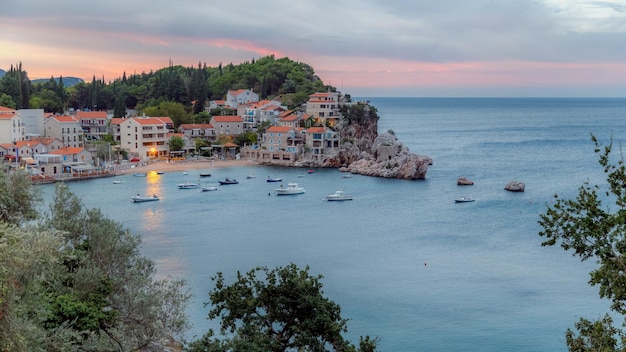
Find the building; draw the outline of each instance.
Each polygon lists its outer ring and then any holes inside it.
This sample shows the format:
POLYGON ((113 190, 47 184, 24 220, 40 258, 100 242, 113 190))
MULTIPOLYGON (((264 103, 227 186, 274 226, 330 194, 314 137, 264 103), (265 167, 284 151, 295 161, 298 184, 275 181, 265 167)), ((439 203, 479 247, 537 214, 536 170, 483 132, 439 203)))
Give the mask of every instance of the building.
POLYGON ((137 117, 133 118, 125 118, 120 124, 120 147, 125 150, 130 154, 144 160, 151 158, 164 157, 168 157, 169 143, 168 135, 170 132, 167 121, 162 118, 146 117, 137 117))
POLYGON ((326 127, 312 127, 305 130, 305 137, 307 153, 307 156, 314 160, 322 160, 325 154, 329 154, 337 150, 340 145, 340 136, 339 132, 334 131, 326 127))
POLYGON ((263 135, 261 146, 262 148, 271 152, 278 151, 284 151, 297 154, 301 151, 301 148, 304 141, 304 134, 302 133, 303 129, 285 126, 270 126, 263 135))
POLYGON ((216 135, 215 128, 210 124, 181 124, 179 127, 178 132, 183 134, 186 137, 192 140, 198 138, 208 141, 216 141, 216 135))
POLYGON ((113 118, 110 120, 109 129, 109 134, 111 134, 113 138, 114 142, 119 143, 117 144, 121 143, 121 126, 120 126, 124 119, 125 118, 113 118))
POLYGON ((103 140, 105 134, 108 134, 108 120, 106 111, 77 111, 75 116, 80 122, 81 127, 84 133, 84 138, 87 140, 103 140))
POLYGON ((240 104, 247 104, 251 102, 258 102, 259 98, 258 94, 257 94, 252 91, 248 89, 241 89, 239 90, 229 90, 226 97, 225 104, 232 109, 236 109, 240 104))
POLYGON ((240 116, 230 115, 228 116, 212 116, 210 123, 213 127, 214 125, 215 132, 217 136, 221 135, 234 136, 244 133, 244 124, 242 119, 240 116))
POLYGON ((44 122, 44 131, 45 129, 44 137, 51 138, 57 138, 63 143, 65 147, 80 148, 84 147, 83 131, 79 121, 75 116, 61 115, 48 117, 44 122))
POLYGON ((17 111, 20 113, 24 127, 25 139, 31 139, 45 136, 44 135, 44 109, 21 109, 17 111))
POLYGON ((342 116, 339 110, 339 92, 329 92, 327 93, 315 93, 310 95, 306 105, 306 113, 312 115, 316 126, 334 126, 335 124, 342 116))
POLYGON ((0 143, 6 143, 23 140, 25 134, 24 125, 21 116, 19 112, 13 109, 1 106, 0 107, 0 143))
POLYGON ((280 126, 297 127, 301 127, 308 119, 312 117, 312 115, 297 113, 292 110, 288 110, 278 115, 278 120, 277 125, 280 126))

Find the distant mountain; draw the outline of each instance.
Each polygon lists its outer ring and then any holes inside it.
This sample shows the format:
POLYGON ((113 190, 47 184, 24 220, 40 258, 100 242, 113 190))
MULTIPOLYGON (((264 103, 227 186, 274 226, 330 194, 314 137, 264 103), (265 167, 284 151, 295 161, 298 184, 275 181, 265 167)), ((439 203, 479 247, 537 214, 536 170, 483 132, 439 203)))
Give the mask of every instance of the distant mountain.
MULTIPOLYGON (((63 77, 63 83, 64 87, 70 87, 79 83, 84 82, 84 80, 80 78, 72 77, 63 77)), ((35 79, 30 81, 32 84, 43 83, 44 83, 50 80, 48 79, 35 79)), ((58 83, 59 79, 60 78, 56 77, 55 79, 58 83)))
POLYGON ((2 69, 0 69, 0 78, 2 78, 6 73, 7 72, 2 69))

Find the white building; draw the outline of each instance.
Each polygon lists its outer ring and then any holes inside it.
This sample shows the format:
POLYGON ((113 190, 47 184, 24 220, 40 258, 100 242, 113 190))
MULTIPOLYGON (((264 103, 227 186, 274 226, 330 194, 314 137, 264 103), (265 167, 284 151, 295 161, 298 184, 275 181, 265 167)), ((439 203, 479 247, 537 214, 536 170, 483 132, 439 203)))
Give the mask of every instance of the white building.
POLYGON ((133 155, 137 156, 142 160, 146 160, 150 158, 163 157, 167 157, 169 148, 168 137, 169 130, 167 122, 160 118, 150 117, 136 117, 134 118, 125 118, 120 124, 120 147, 133 155))
POLYGON ((19 112, 13 109, 1 106, 0 107, 0 143, 8 143, 12 142, 24 140, 24 125, 21 116, 19 112))

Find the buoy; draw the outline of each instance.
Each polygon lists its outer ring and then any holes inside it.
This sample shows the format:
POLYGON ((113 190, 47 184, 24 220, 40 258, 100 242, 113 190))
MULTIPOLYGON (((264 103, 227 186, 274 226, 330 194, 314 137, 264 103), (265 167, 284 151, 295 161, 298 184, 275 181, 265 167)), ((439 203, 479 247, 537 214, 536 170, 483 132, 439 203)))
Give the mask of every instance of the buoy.
POLYGON ((427 266, 427 262, 424 262, 424 266, 427 266))

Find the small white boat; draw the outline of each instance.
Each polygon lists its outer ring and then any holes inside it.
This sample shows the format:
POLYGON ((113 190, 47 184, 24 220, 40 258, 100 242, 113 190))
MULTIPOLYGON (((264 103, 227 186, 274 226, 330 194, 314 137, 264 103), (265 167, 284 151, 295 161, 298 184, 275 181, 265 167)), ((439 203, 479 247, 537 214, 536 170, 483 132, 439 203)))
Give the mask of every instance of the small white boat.
POLYGON ((301 187, 296 183, 288 183, 287 187, 284 187, 282 184, 279 188, 275 189, 276 196, 277 195, 292 195, 305 193, 305 188, 301 187))
POLYGON ((342 176, 344 178, 352 178, 352 174, 348 173, 343 173, 342 176))
POLYGON ((188 175, 188 172, 182 172, 183 175, 188 175))
POLYGON ((178 188, 181 189, 195 189, 200 188, 200 185, 197 183, 189 182, 185 182, 177 185, 178 188))
POLYGON ((212 174, 208 171, 203 171, 201 172, 200 172, 199 176, 204 178, 205 177, 210 177, 211 175, 212 174))
POLYGON ((267 178, 267 182, 281 182, 282 180, 282 178, 275 177, 273 178, 269 176, 267 178))
POLYGON ((134 176, 137 177, 145 177, 148 175, 145 173, 135 173, 134 176))
POLYGON ((345 193, 343 190, 339 190, 334 193, 335 194, 326 195, 323 200, 330 201, 342 201, 353 200, 353 196, 345 193))
POLYGON ((201 189, 202 192, 215 191, 218 189, 216 186, 202 186, 201 189))
POLYGON ((124 180, 115 180, 114 179, 113 184, 121 184, 125 182, 124 180))
POLYGON ((131 201, 134 203, 148 202, 155 201, 159 201, 160 199, 154 194, 151 196, 142 196, 138 194, 138 195, 131 197, 131 201))
POLYGON ((475 200, 469 196, 463 196, 456 199, 455 198, 455 203, 461 203, 470 202, 474 202, 475 200))
POLYGON ((251 179, 256 178, 256 175, 252 174, 250 174, 246 176, 247 179, 251 179))

